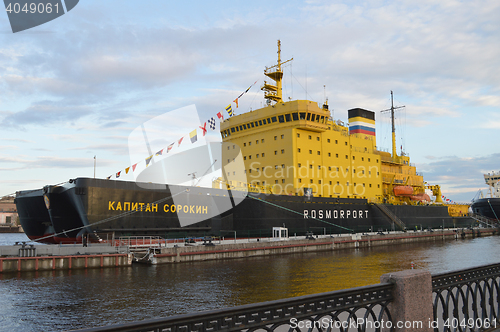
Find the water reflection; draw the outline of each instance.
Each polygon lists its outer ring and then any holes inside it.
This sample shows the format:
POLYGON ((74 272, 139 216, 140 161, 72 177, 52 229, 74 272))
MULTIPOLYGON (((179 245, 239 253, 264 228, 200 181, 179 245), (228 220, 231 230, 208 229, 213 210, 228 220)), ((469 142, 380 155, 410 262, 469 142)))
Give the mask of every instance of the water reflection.
POLYGON ((252 303, 354 287, 378 283, 381 274, 410 268, 412 260, 419 267, 427 269, 433 273, 498 262, 497 249, 500 243, 500 237, 475 238, 476 239, 379 247, 364 249, 289 255, 272 257, 153 266, 133 266, 129 268, 120 268, 4 274, 0 276, 0 331, 22 330, 41 331, 54 331, 112 324, 252 303))

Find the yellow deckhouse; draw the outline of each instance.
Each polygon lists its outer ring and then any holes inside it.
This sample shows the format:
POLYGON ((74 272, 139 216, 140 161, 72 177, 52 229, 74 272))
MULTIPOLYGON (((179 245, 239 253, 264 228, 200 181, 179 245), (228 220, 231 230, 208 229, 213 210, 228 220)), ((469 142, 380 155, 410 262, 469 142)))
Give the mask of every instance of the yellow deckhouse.
POLYGON ((384 202, 396 204, 418 202, 426 199, 423 178, 410 163, 409 156, 398 156, 393 146, 393 154, 376 150, 375 112, 358 108, 348 110, 349 124, 345 125, 340 121, 334 121, 326 103, 321 106, 314 102, 306 100, 283 101, 281 85, 283 75, 282 66, 285 62, 281 62, 280 53, 280 44, 278 40, 278 64, 263 71, 265 75, 273 80, 275 84, 266 83, 262 86, 267 102, 266 107, 228 118, 221 125, 221 132, 224 142, 230 142, 239 146, 244 160, 245 171, 249 187, 265 187, 274 194, 289 195, 313 195, 319 197, 346 198, 360 198, 375 202, 384 202))

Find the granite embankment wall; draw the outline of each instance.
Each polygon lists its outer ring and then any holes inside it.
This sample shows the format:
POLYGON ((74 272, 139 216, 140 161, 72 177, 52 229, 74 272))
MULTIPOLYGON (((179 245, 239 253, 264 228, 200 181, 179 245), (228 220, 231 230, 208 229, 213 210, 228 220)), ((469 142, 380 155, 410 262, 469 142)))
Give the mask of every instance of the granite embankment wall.
POLYGON ((251 242, 219 245, 199 245, 162 248, 160 253, 151 256, 152 264, 161 264, 239 258, 272 255, 348 249, 387 245, 393 245, 416 242, 452 240, 471 237, 495 235, 498 229, 476 229, 474 230, 450 230, 429 232, 425 231, 419 232, 394 233, 381 235, 375 234, 355 234, 347 236, 338 236, 309 239, 291 239, 284 241, 270 241, 266 242, 254 240, 248 240, 251 242))

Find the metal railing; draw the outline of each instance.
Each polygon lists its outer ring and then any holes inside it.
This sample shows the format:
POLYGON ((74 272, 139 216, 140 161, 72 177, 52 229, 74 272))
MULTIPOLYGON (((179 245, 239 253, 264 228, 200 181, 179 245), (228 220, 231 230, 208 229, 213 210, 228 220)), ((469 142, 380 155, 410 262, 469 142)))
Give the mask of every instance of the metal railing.
MULTIPOLYGON (((246 305, 230 308, 176 316, 133 323, 86 329, 81 331, 196 331, 276 331, 326 330, 355 331, 363 332, 368 331, 380 332, 383 322, 393 321, 388 306, 393 299, 392 294, 393 285, 389 283, 381 284, 325 293, 246 305), (379 328, 369 328, 377 325, 379 328)), ((392 327, 386 331, 394 331, 394 327, 392 327)))
POLYGON ((454 332, 458 331, 462 332, 477 331, 494 328, 500 328, 499 318, 500 300, 500 264, 494 264, 455 272, 437 274, 432 277, 433 305, 434 323, 435 321, 434 331, 438 332, 454 332))

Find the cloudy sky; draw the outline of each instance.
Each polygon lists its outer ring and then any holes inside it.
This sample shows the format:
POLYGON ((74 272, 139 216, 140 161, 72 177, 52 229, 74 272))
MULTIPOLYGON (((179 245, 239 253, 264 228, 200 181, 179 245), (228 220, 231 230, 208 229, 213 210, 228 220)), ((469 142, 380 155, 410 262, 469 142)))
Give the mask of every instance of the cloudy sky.
MULTIPOLYGON (((240 101, 239 113, 263 106, 263 93, 258 90, 264 79, 263 68, 275 64, 277 39, 281 39, 283 60, 293 57, 293 63, 285 68, 284 96, 294 99, 309 99, 322 104, 326 96, 335 119, 347 121, 347 109, 360 107, 376 111, 378 147, 390 150, 391 138, 388 115, 379 111, 390 108, 390 90, 395 92, 395 106, 406 106, 396 112, 398 150, 402 146, 430 184, 441 184, 444 195, 455 201, 469 202, 481 188, 486 188, 482 173, 500 170, 500 142, 495 138, 500 126, 500 4, 497 0, 473 1, 431 0, 407 1, 196 1, 82 0, 72 11, 44 25, 13 34, 6 13, 0 15, 0 195, 66 181, 73 177, 93 177, 95 155, 97 160, 96 177, 104 178, 130 165, 128 138, 131 132, 143 123, 169 111, 195 104, 202 120, 213 116, 254 82, 259 81, 240 101)), ((179 131, 174 123, 168 131, 179 131)))

